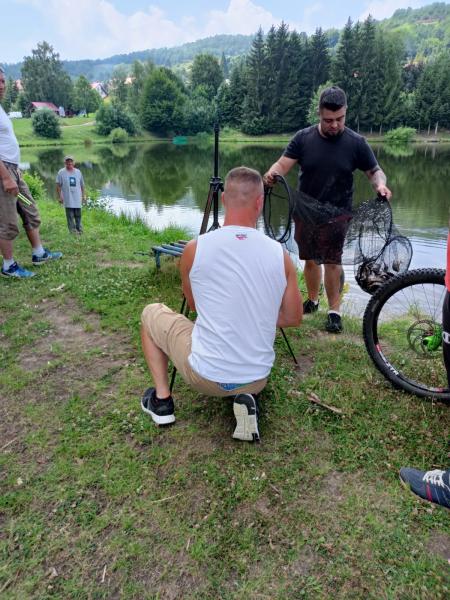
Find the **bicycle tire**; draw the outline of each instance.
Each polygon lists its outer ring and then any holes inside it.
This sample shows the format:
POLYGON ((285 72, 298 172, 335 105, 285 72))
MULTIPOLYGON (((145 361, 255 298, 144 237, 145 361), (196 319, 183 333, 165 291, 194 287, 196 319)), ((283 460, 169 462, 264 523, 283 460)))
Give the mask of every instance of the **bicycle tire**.
POLYGON ((436 339, 440 328, 442 333, 442 305, 446 290, 444 281, 445 271, 440 269, 417 269, 398 275, 380 287, 370 300, 366 308, 363 319, 363 336, 368 353, 378 371, 396 388, 420 397, 434 398, 446 402, 450 401, 450 391, 443 362, 442 347, 442 338, 438 349, 428 350, 431 338, 436 339))

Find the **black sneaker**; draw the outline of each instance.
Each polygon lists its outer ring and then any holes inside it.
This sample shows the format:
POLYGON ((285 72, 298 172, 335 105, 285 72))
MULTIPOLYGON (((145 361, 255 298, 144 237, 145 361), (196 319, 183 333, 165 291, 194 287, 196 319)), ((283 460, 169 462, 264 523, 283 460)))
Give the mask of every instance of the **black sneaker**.
POLYGON ((236 420, 236 427, 232 436, 233 438, 245 441, 259 441, 260 439, 258 427, 258 408, 257 403, 253 395, 246 393, 239 394, 234 398, 233 409, 236 420))
POLYGON ((155 423, 159 425, 166 425, 175 422, 174 405, 172 397, 163 400, 157 399, 155 388, 148 388, 145 393, 141 401, 141 407, 144 412, 150 415, 155 423))
POLYGON ((403 484, 411 490, 416 495, 423 499, 450 509, 450 470, 445 471, 441 470, 423 471, 411 468, 402 468, 400 471, 400 478, 403 484))
POLYGON ((319 305, 319 301, 317 301, 317 303, 312 300, 308 298, 303 304, 303 313, 306 314, 310 314, 318 311, 319 305))
POLYGON ((341 333, 343 330, 343 328, 341 316, 336 313, 329 313, 325 324, 325 328, 327 332, 332 333, 341 333))

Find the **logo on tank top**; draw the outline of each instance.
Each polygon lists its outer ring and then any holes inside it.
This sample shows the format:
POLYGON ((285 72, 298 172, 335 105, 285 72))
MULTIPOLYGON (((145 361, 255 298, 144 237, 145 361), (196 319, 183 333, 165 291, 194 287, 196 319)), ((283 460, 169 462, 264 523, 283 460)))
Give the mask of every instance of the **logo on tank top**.
POLYGON ((238 240, 242 241, 247 239, 247 234, 241 233, 237 233, 239 234, 235 234, 235 236, 238 240))

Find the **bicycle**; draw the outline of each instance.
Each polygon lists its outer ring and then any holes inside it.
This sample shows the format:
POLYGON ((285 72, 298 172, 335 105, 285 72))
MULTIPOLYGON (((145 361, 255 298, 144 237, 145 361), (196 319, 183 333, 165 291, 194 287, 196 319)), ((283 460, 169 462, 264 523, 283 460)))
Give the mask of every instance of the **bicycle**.
POLYGON ((436 269, 416 269, 392 278, 380 287, 372 297, 365 310, 363 320, 363 334, 366 348, 375 366, 394 387, 421 397, 433 398, 446 402, 450 401, 450 389, 448 385, 446 370, 443 362, 442 341, 442 308, 446 290, 444 279, 446 270, 436 269))

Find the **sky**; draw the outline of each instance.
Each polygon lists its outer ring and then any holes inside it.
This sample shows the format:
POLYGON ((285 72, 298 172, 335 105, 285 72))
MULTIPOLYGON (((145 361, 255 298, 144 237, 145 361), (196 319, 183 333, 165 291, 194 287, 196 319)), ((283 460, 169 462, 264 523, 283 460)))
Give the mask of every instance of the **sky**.
POLYGON ((43 40, 51 44, 62 60, 105 58, 112 55, 154 48, 175 46, 218 34, 254 34, 260 26, 266 33, 272 24, 276 26, 283 21, 289 25, 290 30, 312 34, 318 26, 327 29, 333 27, 342 28, 349 16, 353 21, 363 20, 370 14, 378 20, 391 16, 396 9, 410 7, 415 8, 431 4, 434 0, 343 0, 333 3, 327 0, 106 0, 0 0, 0 63, 13 63, 21 61, 43 40))

